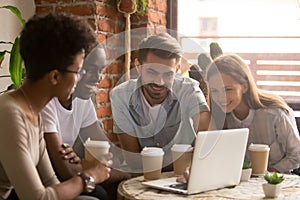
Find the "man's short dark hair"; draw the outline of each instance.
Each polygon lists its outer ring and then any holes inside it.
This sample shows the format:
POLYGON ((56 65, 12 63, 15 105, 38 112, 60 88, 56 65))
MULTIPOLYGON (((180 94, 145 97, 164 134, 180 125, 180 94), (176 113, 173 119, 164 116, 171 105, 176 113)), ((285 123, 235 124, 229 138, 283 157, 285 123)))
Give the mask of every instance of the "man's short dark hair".
POLYGON ((159 57, 169 59, 176 58, 177 63, 178 62, 183 54, 182 48, 181 47, 177 40, 173 37, 166 33, 161 33, 159 34, 150 36, 142 40, 139 46, 138 53, 138 62, 143 63, 146 59, 148 52, 150 52, 159 57))

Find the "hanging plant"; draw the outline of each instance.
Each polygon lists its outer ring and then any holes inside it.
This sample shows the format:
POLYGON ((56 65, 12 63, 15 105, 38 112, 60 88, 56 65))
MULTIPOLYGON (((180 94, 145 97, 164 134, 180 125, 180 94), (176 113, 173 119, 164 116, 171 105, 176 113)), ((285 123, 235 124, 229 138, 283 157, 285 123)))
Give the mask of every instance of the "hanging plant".
POLYGON ((118 2, 117 7, 119 12, 131 14, 136 12, 136 0, 118 0, 118 2))
POLYGON ((110 0, 111 5, 116 8, 117 8, 117 10, 123 13, 127 13, 130 14, 135 13, 139 15, 143 15, 147 14, 148 10, 148 0, 110 0))
MULTIPOLYGON (((11 79, 15 87, 19 87, 21 85, 23 77, 24 77, 24 70, 22 67, 22 59, 20 53, 20 38, 21 37, 17 36, 14 41, 13 43, 11 42, 0 41, 0 44, 12 44, 11 50, 5 50, 0 52, 0 66, 2 66, 2 63, 5 57, 5 54, 10 54, 9 67, 9 71, 11 79)), ((22 16, 20 10, 16 7, 8 5, 4 6, 1 6, 0 9, 7 9, 17 16, 23 26, 25 25, 26 21, 22 16)), ((5 77, 7 76, 2 76, 5 77)))

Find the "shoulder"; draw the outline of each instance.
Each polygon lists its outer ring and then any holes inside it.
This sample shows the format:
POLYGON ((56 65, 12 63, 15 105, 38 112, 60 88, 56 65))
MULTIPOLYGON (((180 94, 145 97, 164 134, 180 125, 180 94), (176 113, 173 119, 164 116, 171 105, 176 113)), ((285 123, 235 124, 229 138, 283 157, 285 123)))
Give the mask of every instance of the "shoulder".
POLYGON ((182 77, 178 75, 174 79, 173 89, 178 90, 200 90, 198 81, 195 80, 187 77, 182 77))
MULTIPOLYGON (((0 95, 0 122, 9 122, 11 123, 5 125, 10 125, 14 123, 17 123, 15 122, 23 119, 21 118, 25 118, 25 115, 23 109, 22 109, 14 98, 7 94, 4 94, 0 95)), ((2 126, 1 128, 3 128, 2 126)))
POLYGON ((276 115, 281 113, 284 112, 282 109, 278 108, 259 108, 261 109, 257 109, 256 112, 261 113, 271 114, 276 115))
MULTIPOLYGON (((256 110, 256 114, 259 116, 265 116, 267 115, 273 118, 276 118, 281 117, 279 118, 285 117, 289 117, 289 114, 284 111, 283 109, 279 108, 261 108, 256 110)), ((291 108, 289 108, 289 113, 292 113, 293 112, 291 108)))
POLYGON ((21 109, 17 103, 14 98, 7 94, 4 94, 0 95, 0 108, 2 115, 4 110, 9 111, 18 110, 20 111, 21 109))
POLYGON ((49 113, 54 114, 52 113, 57 113, 57 110, 64 108, 62 106, 56 97, 55 97, 51 99, 41 111, 42 116, 47 113, 47 114, 49 113))
POLYGON ((137 79, 133 79, 126 81, 116 86, 112 89, 110 93, 110 97, 113 98, 116 96, 121 96, 131 93, 131 91, 134 91, 137 87, 137 79))
POLYGON ((92 98, 86 99, 82 99, 77 97, 73 99, 72 102, 72 107, 83 106, 93 104, 92 100, 90 99, 92 98))

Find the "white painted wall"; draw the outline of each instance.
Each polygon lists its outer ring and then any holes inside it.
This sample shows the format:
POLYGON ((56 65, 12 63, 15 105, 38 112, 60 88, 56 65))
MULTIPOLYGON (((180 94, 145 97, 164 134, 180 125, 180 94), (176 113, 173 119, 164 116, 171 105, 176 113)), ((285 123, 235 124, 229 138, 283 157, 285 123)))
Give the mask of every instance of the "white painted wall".
MULTIPOLYGON (((13 42, 15 38, 20 32, 22 27, 21 24, 15 15, 10 12, 9 10, 5 9, 0 9, 0 41, 9 41, 13 42)), ((0 2, 0 6, 8 5, 12 5, 18 7, 20 11, 21 11, 23 16, 26 20, 32 16, 35 12, 35 5, 34 0, 1 0, 0 2)), ((9 74, 8 70, 9 56, 6 56, 2 64, 3 68, 0 68, 0 75, 4 75, 9 74)), ((7 86, 11 84, 10 78, 1 78, 0 81, 0 91, 6 90, 7 86)), ((11 49, 11 45, 0 45, 0 50, 4 50, 5 49, 9 50, 11 49)))

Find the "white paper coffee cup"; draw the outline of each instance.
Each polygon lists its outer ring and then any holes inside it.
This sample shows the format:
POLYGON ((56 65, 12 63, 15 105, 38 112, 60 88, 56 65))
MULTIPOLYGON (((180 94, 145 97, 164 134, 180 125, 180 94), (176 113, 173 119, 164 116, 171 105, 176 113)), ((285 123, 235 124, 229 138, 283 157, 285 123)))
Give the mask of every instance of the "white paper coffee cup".
POLYGON ((100 161, 102 159, 103 155, 108 154, 109 152, 110 145, 108 141, 102 141, 94 140, 90 140, 90 138, 88 138, 85 143, 84 145, 85 147, 85 158, 87 161, 91 161, 95 159, 99 160, 100 161))
POLYGON ((264 175, 267 170, 269 154, 270 147, 268 145, 262 144, 250 144, 248 148, 250 159, 252 170, 252 175, 259 176, 260 176, 264 175))
POLYGON ((161 176, 161 172, 163 160, 164 152, 162 148, 156 147, 144 147, 142 151, 141 152, 143 168, 144 178, 147 180, 152 180, 159 179, 161 176))
POLYGON ((174 174, 178 175, 182 175, 188 166, 192 165, 191 164, 193 153, 193 147, 189 144, 174 144, 171 149, 172 153, 173 160, 173 164, 174 174))

